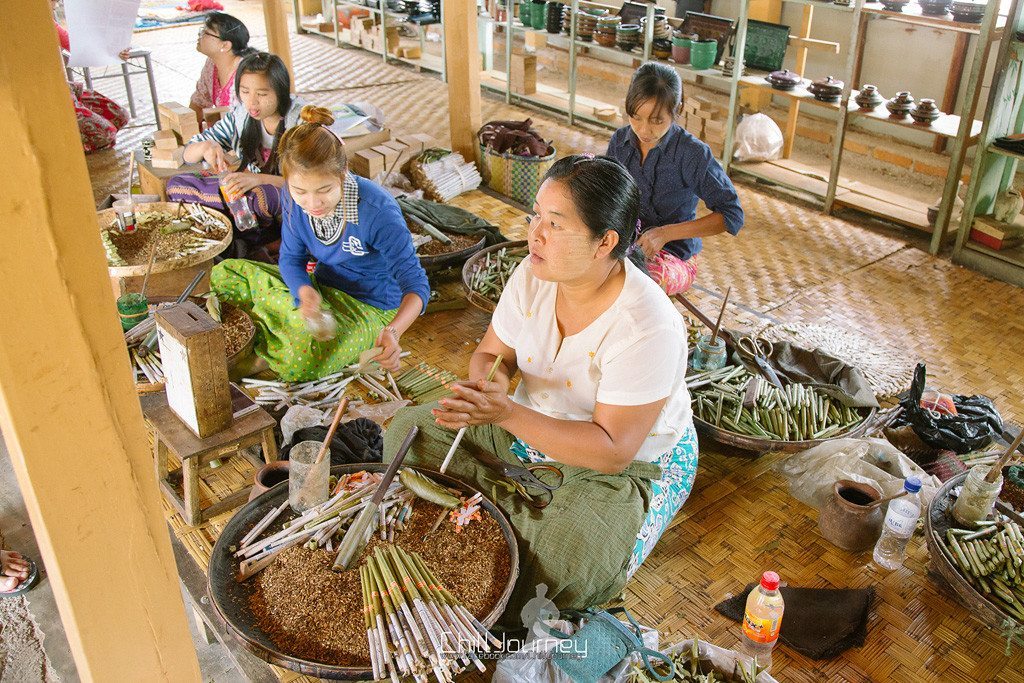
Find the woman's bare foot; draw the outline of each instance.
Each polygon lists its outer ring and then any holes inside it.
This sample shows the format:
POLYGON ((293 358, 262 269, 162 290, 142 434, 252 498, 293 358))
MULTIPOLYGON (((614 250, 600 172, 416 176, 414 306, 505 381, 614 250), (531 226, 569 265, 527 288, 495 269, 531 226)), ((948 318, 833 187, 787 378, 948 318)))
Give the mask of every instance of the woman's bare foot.
POLYGON ((28 579, 30 566, 28 561, 18 553, 13 551, 0 551, 0 592, 9 592, 18 588, 24 580, 28 579))

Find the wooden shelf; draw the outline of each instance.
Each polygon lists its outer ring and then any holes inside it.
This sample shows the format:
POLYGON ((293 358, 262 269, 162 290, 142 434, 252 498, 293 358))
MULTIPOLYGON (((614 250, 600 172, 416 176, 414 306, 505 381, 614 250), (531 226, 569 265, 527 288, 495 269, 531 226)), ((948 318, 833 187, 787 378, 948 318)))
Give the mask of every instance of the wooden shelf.
POLYGON ((995 250, 969 239, 964 245, 964 249, 969 249, 985 255, 1005 262, 1024 269, 1024 246, 1019 246, 1014 248, 999 250, 995 250))
MULTIPOLYGON (((877 16, 903 23, 927 26, 952 31, 976 34, 981 34, 981 23, 975 24, 954 21, 950 15, 940 16, 931 16, 923 14, 919 5, 910 2, 901 12, 888 11, 880 7, 864 6, 863 14, 877 16)), ((997 24, 991 39, 996 40, 1001 35, 1002 29, 1005 24, 1005 17, 1001 16, 997 19, 997 24)), ((874 6, 879 3, 869 3, 874 6)))
POLYGON ((1024 161, 1024 154, 1018 153, 1003 149, 992 144, 990 144, 986 150, 987 152, 1018 160, 1019 161, 1024 161))
MULTIPOLYGON (((569 92, 538 82, 536 86, 536 92, 528 95, 514 92, 510 93, 512 97, 536 103, 542 106, 562 111, 568 107, 569 92)), ((481 84, 485 86, 501 92, 505 91, 507 84, 507 73, 496 70, 481 72, 481 84)), ((615 108, 621 112, 620 105, 605 102, 577 94, 575 101, 578 109, 595 108, 615 108)), ((580 118, 613 128, 618 128, 620 124, 618 120, 611 122, 601 121, 589 115, 577 112, 576 116, 580 118)))
POLYGON ((798 86, 791 90, 780 90, 772 87, 765 79, 766 73, 754 71, 739 78, 739 87, 756 88, 768 90, 775 94, 810 104, 839 111, 840 107, 840 102, 824 102, 816 99, 807 89, 805 85, 798 86))
MULTIPOLYGON (((837 183, 835 205, 854 209, 930 234, 933 229, 927 218, 928 205, 905 196, 840 176, 837 183)), ((813 168, 790 159, 783 159, 766 162, 750 163, 733 163, 729 168, 770 183, 823 198, 827 190, 828 171, 813 168)))
POLYGON ((788 4, 809 5, 813 7, 840 12, 852 13, 854 10, 853 1, 849 6, 833 4, 835 3, 819 0, 782 0, 788 4))
MULTIPOLYGON (((859 91, 852 91, 849 103, 849 114, 851 118, 856 117, 866 118, 902 127, 910 130, 914 130, 948 138, 956 138, 958 135, 961 117, 950 114, 943 114, 929 125, 915 123, 909 116, 903 119, 892 118, 885 107, 884 103, 874 110, 869 112, 860 110, 854 99, 859 91)), ((983 123, 982 121, 975 120, 972 124, 967 144, 974 144, 979 138, 983 123)))

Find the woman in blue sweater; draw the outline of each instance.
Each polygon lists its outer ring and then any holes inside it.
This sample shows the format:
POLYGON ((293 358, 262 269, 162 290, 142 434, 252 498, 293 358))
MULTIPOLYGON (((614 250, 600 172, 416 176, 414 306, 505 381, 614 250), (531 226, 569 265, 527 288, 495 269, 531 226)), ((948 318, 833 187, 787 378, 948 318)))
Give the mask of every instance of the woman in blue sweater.
POLYGON ((328 109, 306 105, 299 116, 303 122, 283 134, 278 148, 281 170, 286 182, 282 195, 282 240, 278 267, 245 260, 227 260, 214 267, 210 280, 217 295, 249 312, 258 328, 255 350, 284 381, 311 380, 337 371, 356 361, 362 351, 379 345, 383 350, 375 359, 386 369, 398 369, 401 336, 425 309, 430 293, 429 283, 416 255, 411 236, 397 202, 383 188, 348 172, 344 145, 327 127, 334 122, 328 109), (309 330, 325 314, 338 324, 334 337, 322 342, 309 330), (310 275, 307 264, 317 262, 310 275))

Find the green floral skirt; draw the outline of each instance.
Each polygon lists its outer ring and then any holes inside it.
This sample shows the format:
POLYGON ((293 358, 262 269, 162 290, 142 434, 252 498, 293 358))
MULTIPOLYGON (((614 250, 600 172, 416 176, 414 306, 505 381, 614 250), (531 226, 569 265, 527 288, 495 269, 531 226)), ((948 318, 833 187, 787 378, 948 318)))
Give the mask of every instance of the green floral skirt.
POLYGON ((397 309, 382 310, 362 302, 339 290, 312 283, 338 323, 336 338, 325 342, 316 341, 307 329, 303 317, 295 306, 292 294, 283 280, 277 266, 240 259, 228 259, 216 265, 211 271, 211 286, 220 298, 247 311, 256 325, 255 352, 266 360, 273 371, 284 381, 303 381, 315 379, 338 371, 357 361, 361 352, 372 347, 381 331, 395 316, 397 309))

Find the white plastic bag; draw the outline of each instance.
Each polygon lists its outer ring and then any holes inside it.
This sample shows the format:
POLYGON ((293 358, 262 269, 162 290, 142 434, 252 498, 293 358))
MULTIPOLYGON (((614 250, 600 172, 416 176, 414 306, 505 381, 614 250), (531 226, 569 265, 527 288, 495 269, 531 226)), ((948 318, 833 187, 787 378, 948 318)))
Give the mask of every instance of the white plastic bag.
POLYGON ((912 475, 919 477, 922 483, 920 495, 923 504, 927 505, 941 484, 939 480, 925 471, 887 441, 873 438, 858 439, 834 439, 794 455, 776 465, 777 471, 788 480, 791 495, 805 504, 820 509, 832 494, 834 483, 841 478, 871 485, 885 497, 895 495, 903 489, 903 479, 912 475))
POLYGON ((736 143, 734 155, 735 159, 740 162, 761 161, 766 161, 780 157, 783 144, 783 137, 781 129, 770 117, 762 113, 744 116, 736 128, 736 143))
MULTIPOLYGON (((531 630, 525 642, 517 652, 507 655, 498 661, 491 683, 572 683, 572 679, 559 668, 552 659, 553 655, 564 641, 554 637, 539 637, 531 630)), ((630 657, 625 659, 599 679, 597 683, 626 683, 630 664, 634 656, 639 661, 639 655, 635 653, 630 657)), ((659 634, 657 630, 641 626, 642 634, 641 639, 645 647, 652 650, 658 650, 659 634)), ((546 625, 569 635, 573 634, 578 628, 576 624, 562 620, 545 620, 546 625)))

